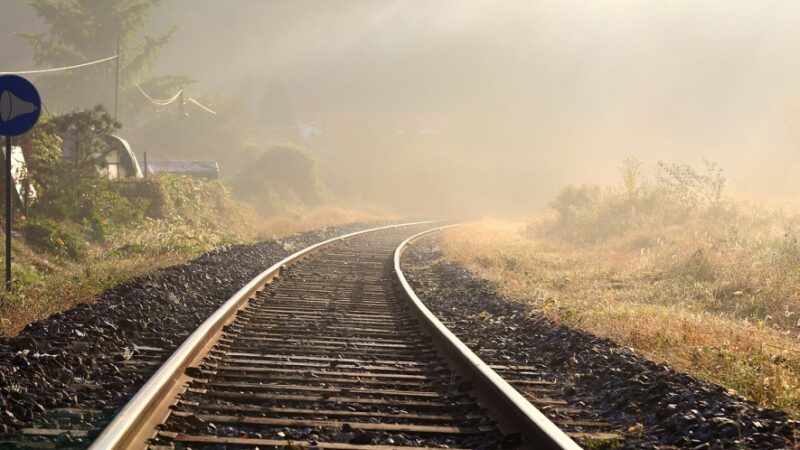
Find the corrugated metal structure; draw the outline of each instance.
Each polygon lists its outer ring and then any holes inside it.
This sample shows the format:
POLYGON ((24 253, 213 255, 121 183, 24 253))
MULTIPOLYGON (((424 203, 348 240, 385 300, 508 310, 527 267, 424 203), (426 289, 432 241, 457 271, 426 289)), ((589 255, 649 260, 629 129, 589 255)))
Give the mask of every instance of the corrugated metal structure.
MULTIPOLYGON (((27 167, 22 149, 20 146, 11 146, 12 177, 14 188, 14 192, 21 204, 25 207, 35 202, 37 198, 37 193, 35 188, 29 181, 27 167)), ((2 145, 2 156, 5 158, 6 147, 2 145)))
POLYGON ((140 168, 138 161, 129 144, 125 139, 115 135, 105 135, 103 139, 110 151, 99 160, 99 165, 98 169, 102 174, 110 179, 133 178, 142 178, 143 174, 140 168), (105 167, 101 167, 104 163, 105 167))
POLYGON ((219 167, 217 161, 147 161, 146 173, 151 174, 155 174, 164 173, 201 178, 215 179, 219 178, 219 167))
MULTIPOLYGON (((80 154, 81 158, 86 157, 94 162, 97 172, 102 176, 111 179, 142 178, 143 174, 137 159, 128 142, 122 137, 115 135, 105 135, 100 137, 108 150, 102 153, 96 152, 90 155, 86 155, 80 154)), ((69 133, 63 133, 59 135, 62 141, 61 148, 63 160, 74 161, 78 158, 74 136, 69 133)))

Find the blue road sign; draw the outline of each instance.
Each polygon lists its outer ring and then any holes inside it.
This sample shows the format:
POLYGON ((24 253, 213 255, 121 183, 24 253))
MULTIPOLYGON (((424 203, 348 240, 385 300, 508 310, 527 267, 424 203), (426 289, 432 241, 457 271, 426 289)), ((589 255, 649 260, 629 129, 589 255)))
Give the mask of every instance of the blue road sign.
POLYGON ((11 136, 17 136, 23 134, 32 128, 38 120, 41 112, 41 99, 35 87, 26 79, 16 75, 5 75, 0 77, 0 135, 11 136))

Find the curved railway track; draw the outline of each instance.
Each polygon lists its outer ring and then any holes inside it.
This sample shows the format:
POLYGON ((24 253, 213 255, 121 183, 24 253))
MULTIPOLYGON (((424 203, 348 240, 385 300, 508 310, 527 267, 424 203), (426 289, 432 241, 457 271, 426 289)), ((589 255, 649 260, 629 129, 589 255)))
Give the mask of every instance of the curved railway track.
MULTIPOLYGON (((508 341, 494 342, 478 330, 474 330, 469 324, 450 321, 447 328, 465 340, 464 344, 476 352, 475 358, 489 367, 503 380, 502 384, 512 387, 538 410, 544 412, 555 425, 571 437, 594 448, 607 448, 612 447, 624 439, 620 426, 606 422, 593 408, 585 406, 584 400, 568 394, 569 402, 564 396, 573 390, 561 382, 548 371, 549 367, 543 363, 541 356, 518 347, 511 349, 504 346, 508 341)), ((452 226, 445 226, 420 233, 410 238, 398 248, 395 260, 395 269, 411 300, 422 305, 412 285, 419 287, 431 286, 434 275, 425 269, 414 271, 413 282, 406 280, 406 273, 400 269, 400 256, 413 244, 424 244, 423 240, 436 240, 434 234, 452 226)), ((463 317, 466 311, 459 311, 454 314, 463 317)), ((530 425, 528 429, 536 429, 535 423, 530 425)))
POLYGON ((185 341, 94 441, 92 448, 299 448, 372 449, 445 447, 450 448, 494 448, 499 447, 576 449, 576 444, 442 325, 414 294, 399 267, 400 258, 415 234, 431 226, 422 222, 369 230, 326 241, 293 254, 259 275, 229 300, 185 341))

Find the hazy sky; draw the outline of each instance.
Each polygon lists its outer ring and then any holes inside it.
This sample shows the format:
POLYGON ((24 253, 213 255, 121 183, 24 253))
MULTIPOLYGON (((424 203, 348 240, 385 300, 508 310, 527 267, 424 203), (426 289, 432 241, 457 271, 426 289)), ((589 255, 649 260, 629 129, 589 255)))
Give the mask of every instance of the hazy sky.
POLYGON ((321 120, 323 124, 360 123, 369 137, 359 140, 377 151, 407 151, 449 161, 456 174, 445 180, 453 189, 483 183, 486 200, 514 196, 540 203, 564 183, 612 179, 622 158, 635 155, 651 166, 658 160, 697 163, 704 157, 720 162, 730 175, 732 190, 792 199, 799 186, 800 102, 800 1, 619 0, 487 1, 463 0, 318 0, 267 1, 257 0, 169 0, 156 10, 149 30, 156 32, 178 24, 179 30, 157 66, 157 72, 189 75, 197 79, 200 92, 235 94, 245 79, 264 79, 277 72, 283 79, 298 120, 321 120), (419 135, 410 142, 407 133, 419 135))
POLYGON ((522 163, 564 167, 563 180, 610 174, 624 155, 637 156, 652 164, 659 159, 696 162, 703 156, 722 162, 733 175, 762 170, 763 162, 782 161, 775 167, 797 164, 800 70, 800 1, 640 1, 466 1, 298 1, 288 2, 197 0, 173 0, 162 8, 165 14, 153 23, 154 30, 176 22, 181 28, 158 67, 166 72, 187 72, 199 79, 201 88, 216 91, 235 85, 247 74, 281 73, 300 118, 313 119, 331 114, 369 115, 404 119, 448 135, 441 145, 461 147, 466 153, 509 154, 522 163))

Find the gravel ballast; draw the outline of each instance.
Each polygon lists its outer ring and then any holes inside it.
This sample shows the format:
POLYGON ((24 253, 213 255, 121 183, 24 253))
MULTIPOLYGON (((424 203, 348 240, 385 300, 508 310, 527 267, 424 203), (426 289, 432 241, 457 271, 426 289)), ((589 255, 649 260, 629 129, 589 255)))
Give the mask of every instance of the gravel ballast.
MULTIPOLYGON (((235 292, 268 267, 296 251, 320 241, 380 224, 361 224, 326 228, 253 244, 223 246, 186 263, 167 268, 136 279, 101 294, 94 302, 80 305, 29 325, 14 338, 0 336, 0 430, 5 440, 17 441, 23 427, 52 428, 76 428, 88 430, 90 437, 81 439, 88 442, 158 367, 158 360, 138 371, 123 371, 124 363, 148 352, 157 351, 164 359, 182 343, 185 338, 235 292)), ((56 437, 58 443, 75 438, 66 434, 56 437)))
POLYGON ((486 281, 478 278, 458 264, 443 258, 434 238, 427 238, 416 243, 405 254, 402 267, 418 296, 462 340, 476 350, 489 347, 510 359, 527 361, 540 366, 547 376, 563 386, 564 399, 571 405, 593 410, 606 421, 626 431, 618 448, 769 449, 800 448, 800 425, 784 412, 762 408, 728 392, 723 388, 648 360, 609 341, 546 319, 529 306, 501 295, 486 281))

